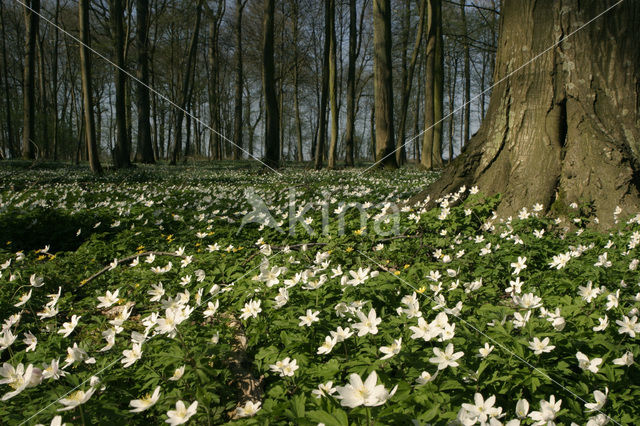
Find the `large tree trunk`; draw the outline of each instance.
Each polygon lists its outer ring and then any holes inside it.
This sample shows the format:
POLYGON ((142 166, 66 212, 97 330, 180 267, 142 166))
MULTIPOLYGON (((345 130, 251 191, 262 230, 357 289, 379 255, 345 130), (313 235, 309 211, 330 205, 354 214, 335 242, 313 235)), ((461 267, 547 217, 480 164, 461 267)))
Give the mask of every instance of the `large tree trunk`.
POLYGON ((151 107, 150 103, 149 80, 149 29, 150 25, 149 12, 149 0, 137 0, 136 6, 137 12, 137 34, 136 38, 138 53, 137 60, 138 64, 137 76, 139 80, 137 84, 138 133, 137 150, 137 160, 143 163, 154 163, 154 157, 151 134, 150 115, 151 107))
POLYGON ((91 66, 89 45, 90 41, 89 28, 90 28, 89 15, 89 0, 79 0, 79 5, 78 10, 79 14, 80 52, 80 59, 83 99, 83 105, 85 138, 89 163, 91 169, 94 174, 101 174, 102 170, 98 156, 92 100, 92 93, 91 66))
POLYGON ((31 0, 26 3, 24 10, 25 26, 25 51, 24 74, 23 107, 23 136, 22 157, 25 159, 33 159, 35 156, 34 148, 35 128, 35 70, 36 40, 38 36, 40 4, 40 0, 31 0))
POLYGON ((279 139, 279 119, 278 102, 275 87, 274 41, 274 26, 275 0, 265 0, 264 5, 263 30, 263 89, 264 93, 266 110, 265 131, 265 153, 264 160, 267 165, 272 168, 278 168, 280 160, 279 139))
POLYGON ((373 0, 374 39, 374 86, 376 141, 375 161, 383 168, 398 168, 394 152, 393 95, 391 45, 391 11, 390 0, 373 0))
POLYGON ((486 194, 502 193, 498 214, 511 214, 523 207, 531 208, 535 203, 542 203, 547 210, 560 214, 570 203, 592 202, 601 224, 612 223, 614 210, 618 205, 627 213, 636 212, 639 206, 638 190, 640 183, 638 160, 640 152, 640 50, 640 34, 633 26, 640 21, 640 3, 624 2, 574 34, 578 28, 615 2, 566 0, 552 3, 520 0, 503 4, 496 64, 496 78, 486 118, 464 151, 427 191, 433 198, 456 190, 463 185, 476 185, 486 194), (542 51, 559 42, 557 46, 537 57, 542 51))

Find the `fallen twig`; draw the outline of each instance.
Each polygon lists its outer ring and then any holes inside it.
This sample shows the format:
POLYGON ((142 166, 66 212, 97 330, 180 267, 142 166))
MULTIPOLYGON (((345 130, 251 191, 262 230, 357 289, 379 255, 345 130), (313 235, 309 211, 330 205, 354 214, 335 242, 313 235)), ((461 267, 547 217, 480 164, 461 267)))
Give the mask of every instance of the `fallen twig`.
MULTIPOLYGON (((118 265, 135 259, 142 256, 154 255, 155 256, 169 256, 183 258, 184 260, 185 256, 183 255, 179 255, 174 252, 150 251, 145 252, 137 253, 133 255, 117 260, 118 265)), ((80 286, 83 286, 113 268, 110 264, 81 282, 80 286)))

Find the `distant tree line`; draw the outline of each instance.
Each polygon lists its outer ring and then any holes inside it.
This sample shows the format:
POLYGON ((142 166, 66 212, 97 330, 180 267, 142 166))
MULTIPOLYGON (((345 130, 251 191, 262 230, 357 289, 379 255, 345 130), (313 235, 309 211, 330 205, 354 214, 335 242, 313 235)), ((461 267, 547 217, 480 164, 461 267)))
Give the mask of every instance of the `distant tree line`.
POLYGON ((167 161, 175 164, 190 158, 206 158, 210 160, 260 158, 275 168, 284 161, 310 161, 316 168, 350 166, 362 160, 382 160, 383 166, 394 167, 413 160, 428 169, 438 168, 458 154, 484 116, 488 103, 496 52, 500 6, 496 0, 80 0, 7 0, 0 2, 1 53, 0 158, 48 159, 77 162, 88 161, 97 172, 102 161, 123 169, 135 162, 167 161), (451 114, 470 99, 470 105, 457 114, 451 114))

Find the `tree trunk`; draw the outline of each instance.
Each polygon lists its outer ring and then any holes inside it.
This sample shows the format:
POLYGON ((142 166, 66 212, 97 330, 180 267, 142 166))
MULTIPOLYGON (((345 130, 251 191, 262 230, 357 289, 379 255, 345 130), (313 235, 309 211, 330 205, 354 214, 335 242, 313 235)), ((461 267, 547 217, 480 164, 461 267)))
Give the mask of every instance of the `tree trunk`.
POLYGON ((151 108, 150 102, 149 81, 149 30, 150 26, 149 11, 149 0, 136 0, 137 32, 136 40, 138 53, 137 60, 137 78, 140 80, 137 83, 137 103, 138 123, 137 160, 143 163, 155 163, 154 157, 151 134, 150 112, 151 108))
POLYGON ((330 39, 329 78, 330 105, 331 111, 331 136, 328 159, 328 169, 334 169, 336 165, 336 160, 338 136, 338 106, 337 101, 338 93, 337 78, 336 43, 335 18, 335 0, 328 0, 330 11, 330 15, 328 23, 330 27, 330 39))
MULTIPOLYGON (((53 117, 54 118, 53 125, 53 142, 52 153, 54 162, 58 160, 59 129, 58 100, 58 71, 59 39, 59 32, 56 27, 55 32, 52 59, 52 95, 53 117)), ((56 3, 54 17, 54 24, 58 26, 60 9, 60 0, 56 0, 56 3)), ((64 118, 64 106, 60 117, 64 118)))
POLYGON ((485 120, 464 151, 428 190, 433 199, 455 190, 464 185, 477 185, 484 194, 502 193, 498 214, 509 215, 524 207, 530 208, 537 202, 555 214, 562 214, 570 203, 591 203, 602 225, 612 224, 616 206, 621 206, 623 214, 637 212, 639 204, 640 105, 637 100, 640 95, 640 34, 633 26, 640 21, 640 6, 635 2, 623 2, 576 33, 578 28, 612 5, 614 1, 585 1, 571 0, 550 3, 525 0, 503 3, 496 66, 496 79, 485 120), (535 58, 554 42, 559 44, 535 58))
POLYGON ((424 133, 423 138, 421 158, 421 166, 429 171, 434 168, 432 155, 433 149, 433 140, 434 132, 433 128, 435 123, 434 114, 434 105, 435 75, 434 71, 435 61, 436 39, 435 23, 434 2, 439 0, 428 0, 427 11, 427 33, 425 59, 426 57, 425 82, 424 133))
POLYGON ((330 3, 325 1, 324 13, 325 31, 324 37, 323 56, 321 92, 320 109, 318 113, 319 114, 318 137, 315 148, 315 169, 320 170, 323 164, 326 141, 326 120, 327 98, 329 87, 329 74, 331 27, 329 23, 331 12, 330 3))
POLYGON ((274 26, 275 0, 264 0, 263 32, 263 88, 265 99, 266 112, 265 129, 265 153, 264 160, 268 167, 277 168, 280 162, 279 139, 279 119, 278 102, 275 84, 274 43, 274 26))
POLYGON ((110 23, 112 36, 114 44, 114 61, 116 65, 114 69, 115 79, 115 105, 116 127, 116 138, 115 151, 113 156, 114 160, 114 166, 117 168, 125 168, 131 166, 130 159, 130 143, 127 131, 127 117, 125 96, 126 86, 126 75, 124 69, 124 49, 125 45, 124 24, 124 9, 123 0, 110 0, 110 23))
POLYGON ((299 95, 299 71, 300 66, 299 61, 299 0, 293 0, 292 6, 293 8, 292 15, 293 13, 293 27, 294 71, 294 104, 296 124, 297 148, 297 162, 304 162, 302 134, 302 126, 300 114, 299 95))
POLYGON ((470 57, 467 25, 466 12, 466 0, 461 0, 460 6, 461 10, 464 57, 464 114, 464 132, 461 146, 466 145, 470 137, 470 84, 471 81, 470 76, 470 57))
POLYGON ((355 98, 356 94, 355 79, 355 69, 357 57, 357 53, 356 49, 357 45, 356 8, 356 0, 349 0, 349 42, 347 80, 347 110, 345 144, 345 164, 348 168, 354 166, 354 147, 355 125, 355 98))
POLYGON ((85 138, 86 142, 88 158, 91 170, 95 174, 101 174, 102 170, 98 155, 95 132, 95 126, 92 102, 92 90, 91 69, 90 52, 89 48, 90 38, 89 30, 90 26, 89 17, 89 0, 79 0, 78 13, 79 11, 79 29, 81 45, 80 46, 80 60, 83 95, 83 106, 85 138))
POLYGON ((392 42, 391 35, 391 13, 390 0, 373 0, 374 50, 374 86, 376 145, 375 160, 382 168, 397 168, 394 152, 395 148, 394 139, 393 106, 393 91, 391 46, 392 42))
POLYGON ((211 158, 217 160, 221 160, 220 123, 221 123, 220 116, 219 85, 219 44, 218 46, 220 24, 225 11, 226 1, 222 0, 218 0, 217 7, 215 14, 211 9, 207 9, 209 15, 209 25, 208 68, 209 72, 208 85, 208 98, 211 128, 210 143, 211 158))
MULTIPOLYGON (((405 145, 406 133, 406 123, 408 112, 408 107, 414 74, 423 34, 424 30, 424 24, 426 12, 427 0, 420 1, 419 22, 414 45, 410 61, 408 67, 404 66, 406 73, 403 69, 403 74, 400 115, 399 122, 398 140, 397 142, 398 148, 396 152, 396 160, 399 164, 403 164, 406 160, 406 149, 405 145)), ((408 34, 405 41, 403 38, 404 49, 403 52, 403 63, 406 62, 406 49, 408 41, 408 34)), ((406 26, 406 31, 409 32, 409 24, 407 21, 406 26)), ((408 1, 405 8, 409 9, 409 3, 408 1)), ((407 9, 407 16, 410 14, 407 9)))
POLYGON ((184 118, 184 114, 189 101, 190 83, 195 65, 197 49, 199 30, 201 19, 201 15, 203 0, 198 0, 196 12, 196 20, 192 36, 189 45, 183 77, 179 106, 176 110, 175 128, 174 137, 175 139, 170 164, 175 165, 182 149, 182 123, 184 118))
POLYGON ((25 26, 25 51, 24 74, 23 107, 23 136, 22 157, 25 159, 31 159, 35 158, 34 146, 35 130, 35 69, 36 41, 39 31, 39 22, 40 0, 27 0, 24 10, 25 26))
POLYGON ((2 41, 3 63, 3 80, 5 103, 5 110, 7 126, 7 145, 10 157, 15 157, 15 139, 12 124, 11 103, 10 88, 8 78, 8 69, 6 47, 6 36, 4 14, 4 3, 0 1, 0 23, 2 31, 2 41))
POLYGON ((242 157, 242 148, 243 144, 242 137, 242 112, 243 78, 243 66, 242 43, 242 20, 243 10, 247 0, 236 0, 236 24, 235 28, 236 36, 236 71, 235 94, 234 127, 234 142, 235 146, 233 152, 233 159, 236 160, 242 157))
POLYGON ((434 21, 436 36, 436 41, 434 61, 434 84, 433 99, 434 107, 433 111, 434 121, 433 136, 432 155, 434 168, 441 169, 444 165, 442 158, 443 112, 444 61, 443 48, 442 25, 442 0, 434 1, 434 21))

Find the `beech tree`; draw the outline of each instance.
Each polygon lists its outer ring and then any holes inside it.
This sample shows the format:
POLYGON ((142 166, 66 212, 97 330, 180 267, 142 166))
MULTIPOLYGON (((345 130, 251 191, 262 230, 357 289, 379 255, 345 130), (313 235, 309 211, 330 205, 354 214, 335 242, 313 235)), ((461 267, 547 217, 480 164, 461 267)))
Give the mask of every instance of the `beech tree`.
POLYGON ((264 161, 270 167, 275 168, 279 166, 280 159, 279 140, 279 115, 277 97, 275 90, 274 38, 274 28, 275 0, 264 0, 263 32, 263 89, 265 96, 265 109, 266 113, 265 132, 265 156, 264 161))
POLYGON ((125 64, 125 47, 124 20, 124 7, 123 0, 110 0, 110 20, 111 32, 114 42, 114 61, 116 65, 113 70, 115 77, 115 104, 116 126, 116 143, 114 155, 114 165, 118 168, 125 168, 131 166, 130 159, 130 141, 127 129, 127 113, 125 96, 127 76, 124 70, 125 64))
POLYGON ((149 77, 149 31, 150 27, 149 10, 149 0, 136 0, 137 26, 137 37, 136 37, 138 53, 137 62, 138 62, 137 77, 139 81, 137 85, 138 130, 136 159, 143 163, 154 163, 154 155, 151 137, 150 114, 150 95, 148 87, 150 82, 149 77))
POLYGON ((84 119, 85 137, 90 168, 94 174, 101 174, 102 170, 97 149, 95 125, 95 120, 93 111, 91 66, 90 45, 89 0, 79 0, 78 12, 79 16, 80 50, 80 57, 83 103, 84 119))
POLYGON ((502 193, 498 214, 513 214, 517 209, 541 203, 546 210, 562 213, 570 203, 590 203, 603 225, 611 223, 617 205, 625 212, 636 211, 639 202, 640 170, 638 163, 640 152, 640 105, 637 101, 640 76, 640 34, 634 27, 640 20, 640 8, 636 2, 623 2, 591 22, 599 14, 614 4, 614 0, 594 1, 537 2, 533 0, 505 1, 501 13, 498 49, 496 56, 496 80, 485 119, 462 153, 426 191, 433 198, 456 190, 463 185, 476 185, 486 194, 502 193))
POLYGON ((35 155, 34 146, 35 142, 33 139, 35 135, 35 70, 36 42, 38 35, 40 4, 40 0, 31 0, 25 2, 24 14, 26 31, 25 32, 25 52, 23 104, 24 112, 22 155, 24 159, 33 159, 35 155))
POLYGON ((375 159, 383 168, 397 168, 396 158, 393 154, 395 148, 394 141, 393 102, 392 67, 391 54, 391 11, 390 0, 373 0, 374 35, 374 86, 375 108, 375 136, 376 144, 375 159))

